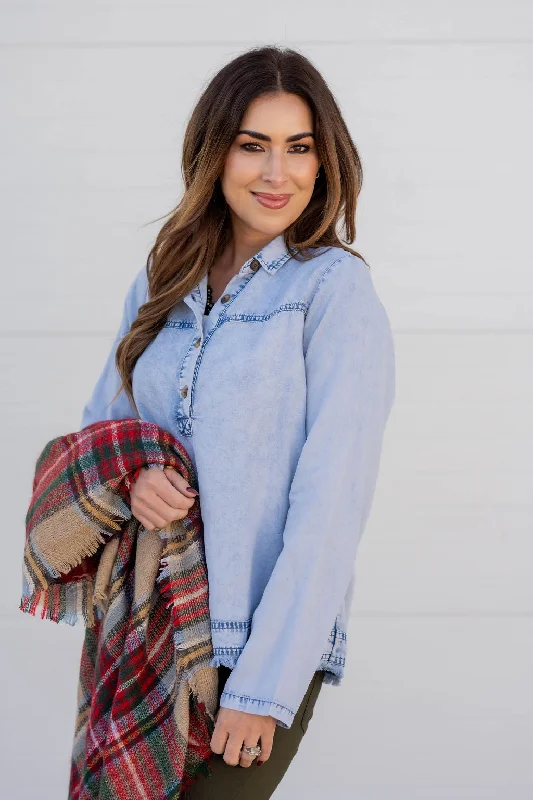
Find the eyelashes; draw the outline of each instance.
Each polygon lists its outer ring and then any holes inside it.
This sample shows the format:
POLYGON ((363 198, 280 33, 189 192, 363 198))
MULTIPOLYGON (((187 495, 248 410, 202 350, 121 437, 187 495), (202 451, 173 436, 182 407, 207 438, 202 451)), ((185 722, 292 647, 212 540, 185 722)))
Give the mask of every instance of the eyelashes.
MULTIPOLYGON (((242 149, 246 152, 260 152, 262 149, 262 147, 256 143, 252 142, 246 142, 248 143, 241 144, 240 147, 242 149), (248 149, 252 147, 258 147, 260 150, 248 149)), ((296 154, 305 154, 310 150, 310 146, 305 144, 296 144, 291 147, 305 148, 303 150, 299 150, 296 154)))

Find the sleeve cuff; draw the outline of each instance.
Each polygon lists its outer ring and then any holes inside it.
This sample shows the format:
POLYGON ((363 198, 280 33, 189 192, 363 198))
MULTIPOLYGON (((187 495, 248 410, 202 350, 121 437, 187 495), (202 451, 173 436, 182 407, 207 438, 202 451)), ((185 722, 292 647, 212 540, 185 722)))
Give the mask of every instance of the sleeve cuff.
POLYGON ((239 711, 267 716, 271 716, 276 719, 278 726, 289 729, 295 716, 295 712, 284 706, 271 700, 254 698, 247 696, 237 695, 229 692, 223 691, 220 698, 220 706, 239 711))

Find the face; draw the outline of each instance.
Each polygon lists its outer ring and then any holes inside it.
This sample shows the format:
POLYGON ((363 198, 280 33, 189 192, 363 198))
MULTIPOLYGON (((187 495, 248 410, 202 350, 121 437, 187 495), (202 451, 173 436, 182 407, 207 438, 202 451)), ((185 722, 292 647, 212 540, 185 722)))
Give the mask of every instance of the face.
POLYGON ((261 236, 274 237, 283 231, 299 217, 311 199, 318 170, 320 165, 314 140, 312 112, 306 102, 295 94, 283 93, 278 95, 255 98, 249 105, 240 124, 240 130, 229 151, 221 178, 222 191, 230 208, 234 232, 254 237, 261 236))

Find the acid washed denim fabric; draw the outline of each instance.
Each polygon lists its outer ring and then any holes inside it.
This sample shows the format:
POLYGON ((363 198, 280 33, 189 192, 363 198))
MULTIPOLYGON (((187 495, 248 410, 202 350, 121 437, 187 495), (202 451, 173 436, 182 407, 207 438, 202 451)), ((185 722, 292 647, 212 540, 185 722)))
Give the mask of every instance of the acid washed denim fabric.
MULTIPOLYGON (((379 467, 384 431, 395 395, 395 360, 393 339, 387 313, 378 297, 366 263, 341 248, 316 248, 313 259, 304 263, 288 256, 281 233, 241 267, 209 314, 205 315, 207 276, 170 312, 165 325, 138 360, 133 373, 133 392, 141 417, 168 430, 184 445, 197 471, 208 575, 214 657, 210 664, 233 668, 221 697, 220 706, 275 717, 279 726, 289 728, 315 670, 325 670, 324 681, 339 686, 345 670, 348 620, 354 588, 356 551, 371 508, 379 467)), ((119 332, 83 414, 81 428, 98 420, 136 416, 123 391, 110 405, 119 385, 114 359, 116 346, 148 296, 144 265, 128 290, 119 332)))

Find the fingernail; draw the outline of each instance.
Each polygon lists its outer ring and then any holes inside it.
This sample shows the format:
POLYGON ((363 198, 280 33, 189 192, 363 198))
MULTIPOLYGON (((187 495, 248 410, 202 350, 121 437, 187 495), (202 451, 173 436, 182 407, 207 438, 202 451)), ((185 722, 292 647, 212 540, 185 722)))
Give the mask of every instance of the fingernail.
POLYGON ((264 764, 264 761, 257 761, 257 766, 259 767, 264 764))
POLYGON ((195 489, 188 485, 184 488, 186 488, 186 490, 191 492, 196 495, 200 495, 199 494, 195 489))

